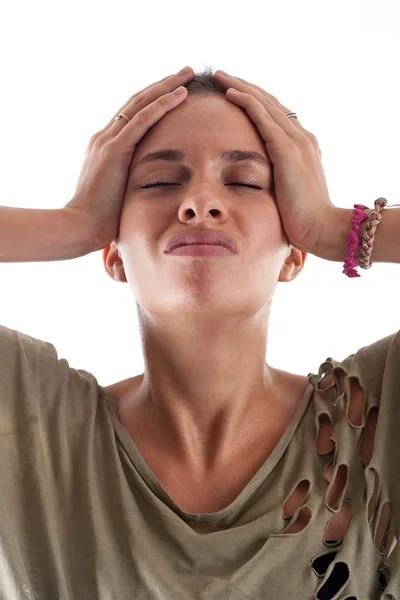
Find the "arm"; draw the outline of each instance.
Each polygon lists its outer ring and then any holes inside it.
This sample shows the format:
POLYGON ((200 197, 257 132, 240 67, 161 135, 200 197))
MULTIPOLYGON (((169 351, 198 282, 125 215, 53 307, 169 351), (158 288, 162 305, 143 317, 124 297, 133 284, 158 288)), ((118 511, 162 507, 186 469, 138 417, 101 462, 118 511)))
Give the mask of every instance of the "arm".
MULTIPOLYGON (((312 253, 321 258, 332 261, 343 262, 348 254, 348 250, 346 246, 348 238, 348 233, 352 230, 353 226, 351 220, 353 213, 353 209, 346 209, 334 207, 330 218, 325 220, 323 229, 316 249, 312 253)), ((379 262, 396 263, 400 264, 400 208, 385 208, 381 213, 382 219, 375 232, 374 243, 371 256, 371 263, 379 262)), ((362 237, 369 219, 365 219, 361 224, 359 232, 360 237, 362 237)), ((358 261, 361 258, 362 246, 360 245, 355 252, 355 256, 358 261)), ((372 213, 374 209, 369 209, 364 211, 368 216, 372 213)))
POLYGON ((90 236, 86 224, 77 212, 64 207, 60 209, 31 209, 0 206, 0 262, 33 262, 66 260, 81 257, 97 249, 90 240, 90 236))

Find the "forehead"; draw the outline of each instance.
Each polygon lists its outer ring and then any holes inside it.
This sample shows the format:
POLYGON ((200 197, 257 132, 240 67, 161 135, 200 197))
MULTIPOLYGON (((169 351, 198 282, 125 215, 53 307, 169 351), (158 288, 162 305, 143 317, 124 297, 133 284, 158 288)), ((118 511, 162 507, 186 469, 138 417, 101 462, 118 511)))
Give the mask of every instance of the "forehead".
POLYGON ((248 159, 261 164, 272 166, 267 154, 265 143, 255 125, 244 110, 228 101, 223 95, 201 95, 187 96, 184 102, 166 113, 150 127, 137 145, 133 162, 134 167, 146 157, 142 164, 148 163, 151 159, 147 155, 152 154, 155 160, 167 160, 189 164, 194 154, 210 156, 211 160, 227 162, 238 162, 248 159))

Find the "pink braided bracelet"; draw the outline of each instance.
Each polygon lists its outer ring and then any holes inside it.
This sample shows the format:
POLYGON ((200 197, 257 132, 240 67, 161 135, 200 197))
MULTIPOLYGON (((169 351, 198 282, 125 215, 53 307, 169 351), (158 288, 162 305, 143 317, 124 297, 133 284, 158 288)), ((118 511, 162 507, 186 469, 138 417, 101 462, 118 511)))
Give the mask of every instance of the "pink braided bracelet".
POLYGON ((359 231, 361 222, 368 218, 367 214, 363 212, 367 207, 361 204, 354 204, 354 209, 352 219, 354 226, 353 230, 348 233, 348 241, 346 246, 349 250, 349 254, 345 259, 343 273, 351 278, 356 277, 360 277, 355 268, 360 265, 363 269, 368 269, 372 266, 370 260, 376 228, 381 223, 381 212, 386 208, 399 207, 399 204, 387 205, 387 199, 383 197, 379 197, 374 203, 375 209, 370 215, 369 221, 364 232, 362 241, 359 235, 359 231), (363 249, 360 261, 355 258, 355 251, 362 242, 363 249))
POLYGON ((345 259, 343 273, 350 277, 360 277, 360 275, 355 268, 360 265, 355 256, 355 251, 361 243, 361 239, 358 234, 361 222, 368 218, 367 214, 362 211, 369 208, 361 204, 354 204, 354 208, 353 215, 351 220, 354 225, 353 230, 348 233, 348 241, 345 247, 349 249, 349 254, 345 259))

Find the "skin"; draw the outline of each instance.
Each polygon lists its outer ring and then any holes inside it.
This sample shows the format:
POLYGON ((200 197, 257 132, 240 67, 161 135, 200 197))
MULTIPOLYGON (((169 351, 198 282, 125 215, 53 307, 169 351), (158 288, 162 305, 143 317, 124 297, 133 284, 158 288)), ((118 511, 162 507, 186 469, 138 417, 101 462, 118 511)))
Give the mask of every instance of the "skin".
POLYGON ((158 161, 131 170, 121 215, 118 244, 114 242, 103 251, 104 269, 113 280, 128 283, 137 303, 145 370, 143 374, 112 386, 125 422, 140 422, 143 430, 149 430, 164 454, 200 480, 214 472, 266 428, 273 428, 291 417, 308 379, 272 368, 265 362, 271 302, 277 283, 293 281, 302 270, 307 254, 288 245, 273 190, 273 170, 249 161, 239 164, 224 164, 219 158, 225 149, 255 150, 268 158, 264 142, 254 124, 243 110, 220 95, 189 95, 183 103, 168 113, 148 131, 137 146, 132 165, 150 151, 171 148, 183 150, 191 172, 184 174, 181 163, 158 161), (163 252, 166 242, 172 235, 193 229, 220 229, 235 238, 239 246, 239 253, 215 258, 167 255, 163 252), (141 190, 138 186, 160 180, 182 184, 141 190), (262 186, 262 190, 226 185, 236 181, 247 181, 262 186))

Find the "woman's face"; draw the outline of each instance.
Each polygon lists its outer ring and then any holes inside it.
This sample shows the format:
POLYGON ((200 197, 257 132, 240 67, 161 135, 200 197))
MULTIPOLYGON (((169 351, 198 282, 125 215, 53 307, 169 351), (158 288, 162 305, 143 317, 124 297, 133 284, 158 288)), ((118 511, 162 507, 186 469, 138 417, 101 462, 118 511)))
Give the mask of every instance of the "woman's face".
POLYGON ((134 154, 121 215, 118 245, 113 242, 104 255, 106 268, 112 278, 128 282, 140 307, 150 315, 195 316, 202 313, 227 316, 242 313, 247 316, 269 306, 278 280, 289 281, 301 270, 306 254, 289 247, 274 195, 272 166, 249 161, 234 163, 223 162, 220 156, 228 149, 258 152, 269 161, 264 142, 256 127, 244 111, 230 102, 222 95, 189 95, 183 103, 168 113, 148 131, 137 146, 134 154), (234 238, 238 245, 238 253, 218 257, 182 256, 164 253, 166 242, 173 235, 194 230, 211 229, 225 232, 234 238), (184 154, 184 162, 154 161, 134 166, 146 153, 174 148, 184 154), (159 181, 175 184, 143 189, 139 186, 159 181), (262 190, 230 184, 234 182, 247 182, 259 186, 262 190), (291 250, 291 261, 284 262, 291 250))

